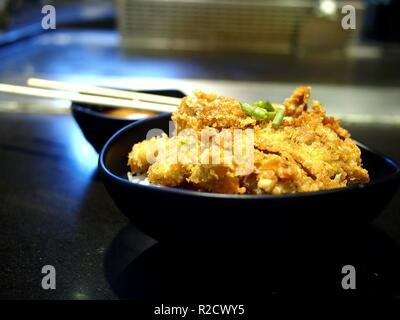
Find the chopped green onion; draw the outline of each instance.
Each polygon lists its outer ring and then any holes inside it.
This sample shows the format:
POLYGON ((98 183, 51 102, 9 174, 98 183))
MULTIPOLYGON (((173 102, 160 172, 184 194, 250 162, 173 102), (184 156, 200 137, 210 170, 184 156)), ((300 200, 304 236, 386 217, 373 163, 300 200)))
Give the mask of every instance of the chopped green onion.
POLYGON ((248 115, 252 116, 254 111, 255 107, 247 103, 242 103, 241 106, 242 111, 248 115))
POLYGON ((268 112, 264 109, 259 107, 255 107, 252 115, 253 115, 254 118, 258 120, 265 120, 268 116, 268 112))
POLYGON ((261 100, 256 102, 255 101, 254 106, 265 109, 266 110, 270 112, 276 111, 275 110, 273 106, 270 102, 266 101, 263 101, 261 100))
POLYGON ((283 109, 277 109, 276 114, 273 120, 272 125, 274 128, 278 128, 282 122, 285 113, 283 109))
POLYGON ((276 114, 275 110, 274 112, 267 112, 267 117, 269 120, 273 120, 275 118, 276 114))
POLYGON ((247 103, 241 103, 241 108, 243 112, 257 120, 264 120, 266 119, 273 120, 276 118, 277 112, 274 107, 272 107, 271 103, 264 101, 259 101, 252 105, 247 103), (272 110, 273 111, 268 111, 268 110, 272 110))

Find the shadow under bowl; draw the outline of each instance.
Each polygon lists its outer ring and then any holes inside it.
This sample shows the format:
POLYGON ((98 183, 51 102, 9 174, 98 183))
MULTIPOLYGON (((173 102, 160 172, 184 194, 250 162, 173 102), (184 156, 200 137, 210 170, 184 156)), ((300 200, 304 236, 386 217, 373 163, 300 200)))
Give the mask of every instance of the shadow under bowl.
MULTIPOLYGON (((113 108, 95 105, 76 103, 72 103, 71 108, 72 114, 75 120, 78 124, 86 139, 94 148, 99 153, 104 145, 113 134, 122 128, 129 124, 138 121, 123 117, 111 116, 106 112, 119 108, 113 108)), ((138 92, 161 95, 171 97, 181 98, 185 96, 183 92, 176 90, 146 90, 138 92)))
POLYGON ((107 143, 100 154, 99 167, 106 188, 116 204, 125 215, 145 233, 160 241, 227 241, 235 240, 244 241, 284 239, 288 237, 301 237, 309 232, 325 234, 331 231, 337 235, 341 229, 348 229, 368 223, 378 215, 390 201, 399 185, 400 179, 399 165, 387 157, 371 150, 366 146, 358 144, 361 150, 364 167, 370 172, 371 183, 326 191, 278 195, 237 195, 206 193, 175 188, 143 185, 130 182, 127 178, 127 155, 131 151, 132 145, 145 139, 148 131, 157 127, 167 133, 171 114, 160 114, 160 115, 131 124, 116 133, 107 143))

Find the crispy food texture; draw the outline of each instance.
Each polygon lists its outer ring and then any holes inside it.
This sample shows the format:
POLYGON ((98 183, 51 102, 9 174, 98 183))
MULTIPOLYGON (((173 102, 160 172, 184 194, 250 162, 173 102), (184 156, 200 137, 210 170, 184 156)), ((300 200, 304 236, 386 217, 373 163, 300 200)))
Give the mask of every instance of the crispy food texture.
POLYGON ((132 174, 146 174, 150 183, 163 186, 176 187, 208 192, 236 194, 283 194, 301 192, 309 192, 346 187, 355 184, 364 184, 370 182, 367 170, 362 167, 361 152, 350 136, 349 132, 340 126, 340 122, 335 118, 326 116, 325 109, 319 101, 312 101, 309 108, 311 87, 299 87, 281 104, 271 104, 284 110, 284 117, 279 119, 279 126, 273 125, 273 117, 266 117, 262 121, 242 111, 242 105, 238 100, 197 91, 191 96, 183 98, 181 104, 172 116, 176 129, 175 134, 171 137, 164 135, 134 144, 128 156, 128 165, 132 174))
POLYGON ((199 130, 209 127, 218 129, 229 128, 244 128, 255 125, 256 121, 244 113, 241 108, 240 102, 232 98, 223 97, 212 94, 207 94, 200 91, 195 91, 193 96, 183 98, 180 106, 177 112, 172 115, 172 119, 176 126, 178 132, 184 129, 190 128, 195 130, 199 130))

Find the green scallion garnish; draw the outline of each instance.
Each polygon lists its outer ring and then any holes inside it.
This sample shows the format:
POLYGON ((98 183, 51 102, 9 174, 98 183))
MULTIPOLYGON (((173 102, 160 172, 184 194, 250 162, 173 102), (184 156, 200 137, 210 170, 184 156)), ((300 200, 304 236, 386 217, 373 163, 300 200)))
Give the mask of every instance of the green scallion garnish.
POLYGON ((276 111, 269 102, 261 101, 259 101, 254 104, 242 103, 241 106, 242 111, 248 115, 256 119, 261 121, 266 119, 273 120, 275 119, 277 113, 276 111), (272 110, 274 111, 267 111, 269 110, 273 109, 272 110), (259 106, 262 105, 262 107, 259 106))
POLYGON ((247 115, 252 116, 253 113, 255 108, 254 106, 247 103, 242 103, 241 106, 242 111, 247 114, 247 115))
POLYGON ((268 112, 264 109, 259 107, 255 107, 252 114, 253 117, 258 120, 265 120, 268 116, 268 112))
POLYGON ((261 100, 256 102, 255 101, 254 106, 265 109, 266 110, 270 112, 276 111, 275 110, 273 106, 270 102, 261 100))
POLYGON ((269 120, 273 120, 275 118, 276 114, 275 110, 274 112, 267 112, 267 117, 269 120))
POLYGON ((272 125, 275 129, 279 127, 283 120, 284 116, 285 113, 283 109, 277 109, 276 114, 273 120, 272 125))

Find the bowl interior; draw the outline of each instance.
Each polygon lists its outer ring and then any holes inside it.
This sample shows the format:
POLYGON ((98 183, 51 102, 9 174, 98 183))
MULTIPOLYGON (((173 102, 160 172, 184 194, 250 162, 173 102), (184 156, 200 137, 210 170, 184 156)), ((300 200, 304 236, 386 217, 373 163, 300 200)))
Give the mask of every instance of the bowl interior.
POLYGON ((108 150, 104 154, 104 164, 111 173, 119 177, 127 180, 127 173, 128 169, 127 164, 127 154, 131 151, 133 144, 137 143, 144 140, 148 131, 154 129, 160 129, 166 133, 168 133, 169 120, 171 115, 164 113, 148 119, 137 122, 138 126, 133 126, 129 125, 117 133, 114 137, 116 139, 110 139, 110 144, 104 149, 108 150))

